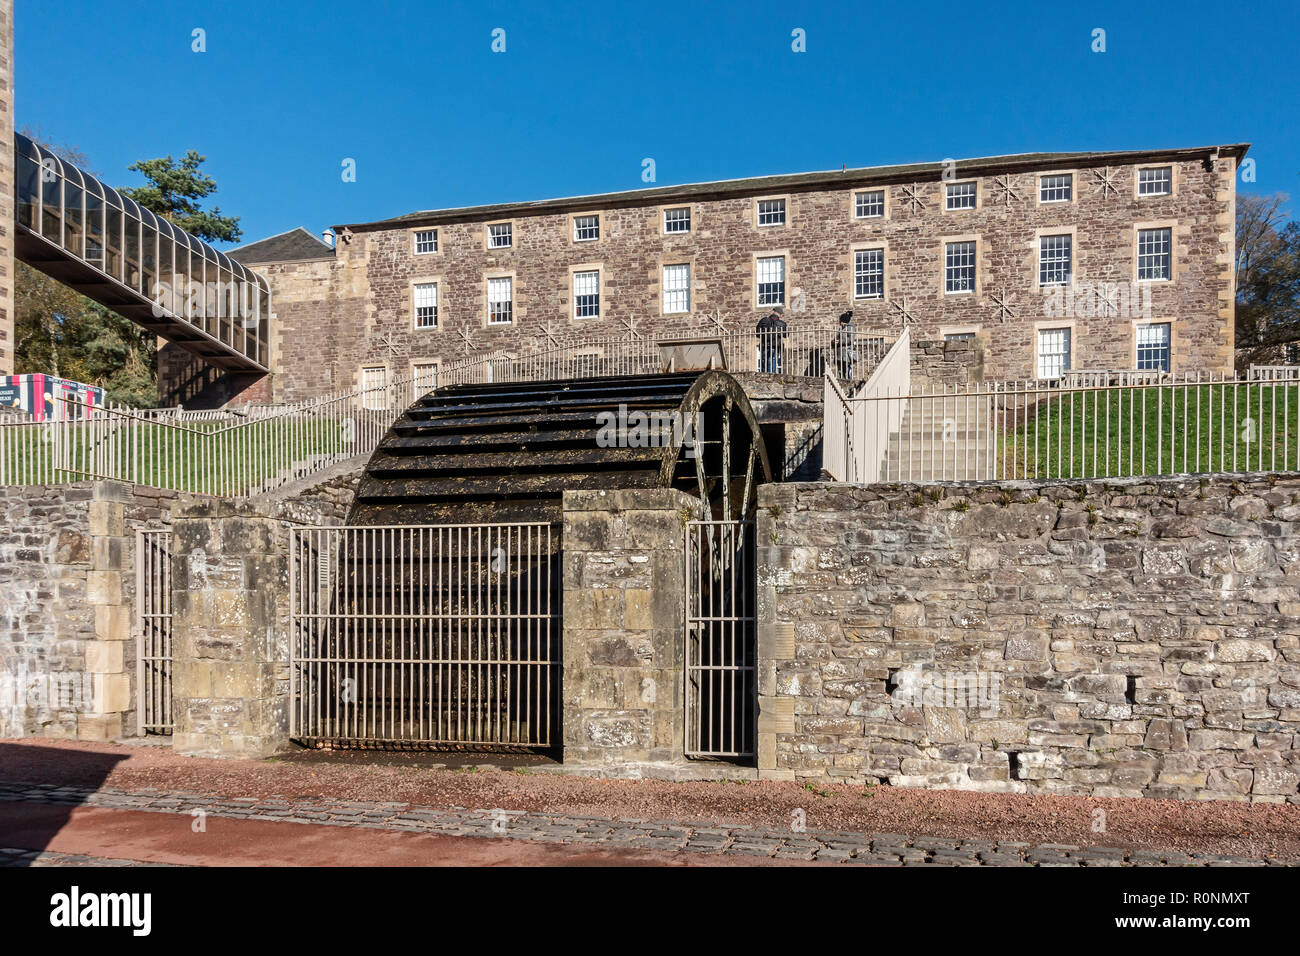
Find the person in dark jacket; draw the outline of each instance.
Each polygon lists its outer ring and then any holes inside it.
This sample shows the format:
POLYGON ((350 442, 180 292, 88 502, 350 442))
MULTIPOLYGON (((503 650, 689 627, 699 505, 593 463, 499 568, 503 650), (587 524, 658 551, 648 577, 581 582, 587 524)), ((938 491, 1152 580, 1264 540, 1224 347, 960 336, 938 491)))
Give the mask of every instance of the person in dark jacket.
POLYGON ((759 342, 759 367, 761 372, 776 373, 782 372, 784 347, 783 341, 788 327, 783 318, 784 308, 776 305, 770 313, 758 321, 756 328, 756 336, 759 342))
POLYGON ((839 316, 839 328, 835 334, 832 344, 837 373, 840 380, 846 383, 852 383, 854 365, 859 357, 856 348, 856 329, 852 322, 853 313, 850 309, 839 316))

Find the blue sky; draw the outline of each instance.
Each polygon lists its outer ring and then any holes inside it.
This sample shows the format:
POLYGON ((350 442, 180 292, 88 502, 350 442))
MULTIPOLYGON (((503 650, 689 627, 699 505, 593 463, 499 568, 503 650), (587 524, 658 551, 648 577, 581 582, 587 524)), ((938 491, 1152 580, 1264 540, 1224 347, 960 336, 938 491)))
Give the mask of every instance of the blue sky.
POLYGON ((1296 61, 1300 3, 1257 3, 1229 20, 1223 3, 881 3, 701 2, 483 3, 236 0, 162 3, 129 0, 16 0, 16 124, 84 152, 96 173, 117 186, 139 183, 125 168, 135 160, 198 149, 220 186, 216 201, 225 213, 240 215, 246 242, 304 224, 310 230, 424 209, 640 188, 643 158, 654 158, 657 185, 800 171, 1037 151, 1184 146, 1250 141, 1258 178, 1243 191, 1300 193, 1300 75, 1296 61), (1091 52, 1093 29, 1106 30, 1106 53, 1091 52), (342 182, 343 159, 356 160, 357 182, 342 182), (194 28, 206 30, 206 53, 191 51, 194 28), (506 52, 491 52, 493 29, 505 29, 506 52), (807 52, 790 49, 795 28, 805 31, 807 52))

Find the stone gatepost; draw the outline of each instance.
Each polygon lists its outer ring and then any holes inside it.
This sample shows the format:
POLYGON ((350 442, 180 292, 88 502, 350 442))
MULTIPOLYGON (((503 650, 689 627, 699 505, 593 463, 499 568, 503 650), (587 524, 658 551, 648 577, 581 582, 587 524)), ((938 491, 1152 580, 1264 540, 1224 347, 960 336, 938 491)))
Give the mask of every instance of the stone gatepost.
POLYGON ((126 666, 135 649, 128 645, 131 637, 131 588, 128 579, 133 565, 131 554, 133 542, 126 525, 126 508, 132 497, 132 486, 114 482, 95 482, 88 508, 88 537, 90 548, 90 568, 87 579, 87 602, 94 610, 94 639, 85 643, 85 672, 89 687, 89 704, 78 719, 77 734, 80 739, 99 740, 114 739, 133 729, 134 702, 131 677, 126 666))
POLYGON ((565 762, 615 764, 683 759, 684 563, 685 524, 699 504, 693 498, 671 488, 624 491, 574 491, 563 494, 563 745, 565 762))
POLYGON ((182 496, 173 507, 173 673, 174 749, 189 755, 262 757, 288 746, 287 556, 283 523, 252 502, 182 496))

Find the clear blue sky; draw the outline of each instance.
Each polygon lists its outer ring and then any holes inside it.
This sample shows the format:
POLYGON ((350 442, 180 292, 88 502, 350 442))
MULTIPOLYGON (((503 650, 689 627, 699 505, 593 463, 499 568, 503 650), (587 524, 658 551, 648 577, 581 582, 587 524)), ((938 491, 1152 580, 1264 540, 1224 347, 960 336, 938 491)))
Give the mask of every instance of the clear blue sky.
POLYGON ((655 159, 658 185, 799 171, 1036 151, 1183 146, 1250 141, 1259 179, 1242 190, 1300 194, 1300 3, 1263 3, 1234 11, 1220 2, 1058 4, 752 2, 459 3, 364 0, 174 2, 107 0, 16 0, 16 123, 85 152, 94 170, 114 185, 137 185, 131 161, 198 149, 220 186, 216 201, 226 214, 239 214, 246 242, 304 224, 314 233, 331 224, 383 218, 422 209, 640 188, 643 158, 655 159), (358 181, 345 184, 340 175, 343 158, 356 159, 358 181), (191 30, 205 29, 207 53, 191 52, 191 30), (1106 53, 1092 53, 1092 29, 1106 29, 1106 53), (506 53, 491 52, 491 31, 506 30, 506 53), (805 30, 807 53, 791 52, 793 29, 805 30))

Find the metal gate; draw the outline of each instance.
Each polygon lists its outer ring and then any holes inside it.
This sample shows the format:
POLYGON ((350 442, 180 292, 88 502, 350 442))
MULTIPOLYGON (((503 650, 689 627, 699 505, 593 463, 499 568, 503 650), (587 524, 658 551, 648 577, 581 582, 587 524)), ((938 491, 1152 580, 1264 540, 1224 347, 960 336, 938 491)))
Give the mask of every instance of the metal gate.
POLYGON ((171 551, 172 533, 168 530, 141 530, 136 533, 136 599, 137 735, 149 733, 171 734, 173 729, 172 694, 172 652, 171 551))
POLYGON ((546 522, 513 524, 303 528, 290 529, 291 737, 308 744, 356 747, 478 745, 542 748, 558 744, 559 592, 559 537, 546 522))
POLYGON ((686 587, 685 753, 691 757, 745 759, 754 757, 757 707, 756 668, 754 521, 688 521, 685 561, 686 587))

